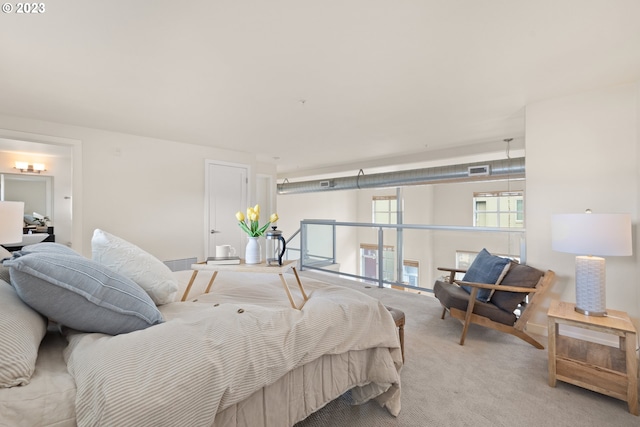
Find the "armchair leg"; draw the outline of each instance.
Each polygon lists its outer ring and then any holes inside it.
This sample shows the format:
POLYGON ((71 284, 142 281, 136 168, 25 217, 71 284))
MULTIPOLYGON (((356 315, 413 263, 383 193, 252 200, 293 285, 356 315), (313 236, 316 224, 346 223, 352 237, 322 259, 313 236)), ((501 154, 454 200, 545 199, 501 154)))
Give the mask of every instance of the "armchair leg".
POLYGON ((460 343, 461 346, 464 345, 465 338, 470 325, 473 311, 473 309, 478 291, 478 288, 474 287, 473 288, 470 295, 464 322, 460 343))
POLYGON ((443 307, 442 316, 441 314, 441 319, 444 319, 445 317, 446 311, 447 311, 446 307, 443 307))

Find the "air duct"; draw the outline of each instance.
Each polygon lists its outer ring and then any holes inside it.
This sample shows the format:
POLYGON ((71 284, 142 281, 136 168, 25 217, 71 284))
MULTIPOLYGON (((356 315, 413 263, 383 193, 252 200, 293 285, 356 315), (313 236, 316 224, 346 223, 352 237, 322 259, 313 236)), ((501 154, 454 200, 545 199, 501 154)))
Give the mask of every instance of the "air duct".
POLYGON ((465 164, 418 169, 366 175, 361 170, 357 176, 344 177, 291 183, 287 182, 277 185, 278 194, 283 195, 327 191, 374 188, 394 187, 412 185, 421 185, 441 183, 461 182, 525 178, 525 158, 517 158, 465 164))

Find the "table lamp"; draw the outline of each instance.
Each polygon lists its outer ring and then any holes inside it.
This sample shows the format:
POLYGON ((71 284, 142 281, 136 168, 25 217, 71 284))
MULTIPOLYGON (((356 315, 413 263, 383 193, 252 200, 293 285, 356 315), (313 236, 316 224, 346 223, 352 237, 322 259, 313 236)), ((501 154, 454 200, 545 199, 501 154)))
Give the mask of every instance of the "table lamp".
POLYGON ((595 214, 588 211, 583 214, 558 214, 552 216, 552 249, 556 251, 576 254, 576 311, 589 316, 606 316, 606 288, 605 259, 601 256, 627 256, 632 255, 632 235, 630 214, 595 214))
POLYGON ((0 201, 0 244, 21 244, 23 236, 24 212, 24 202, 0 201))

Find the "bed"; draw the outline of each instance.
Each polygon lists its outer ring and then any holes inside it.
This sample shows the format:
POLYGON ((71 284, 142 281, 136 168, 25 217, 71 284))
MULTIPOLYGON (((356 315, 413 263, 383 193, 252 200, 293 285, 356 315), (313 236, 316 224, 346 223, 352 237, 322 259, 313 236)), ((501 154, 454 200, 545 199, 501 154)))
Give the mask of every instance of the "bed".
MULTIPOLYGON (((157 307, 164 321, 139 330, 114 335, 97 332, 83 332, 49 322, 39 347, 33 371, 24 385, 0 388, 0 426, 87 426, 110 425, 163 426, 291 426, 348 391, 355 405, 374 399, 392 415, 400 413, 400 374, 402 358, 395 324, 387 309, 378 301, 357 291, 303 278, 308 300, 301 310, 292 309, 277 275, 221 272, 209 294, 199 294, 206 288, 207 274, 201 274, 193 286, 189 301, 164 303, 157 307)), ((173 298, 178 300, 191 274, 186 271, 172 273, 179 288, 173 298)), ((5 303, 19 304, 9 295, 14 289, 1 279, 0 287, 5 303)), ((302 296, 292 289, 293 296, 301 300, 302 296)))

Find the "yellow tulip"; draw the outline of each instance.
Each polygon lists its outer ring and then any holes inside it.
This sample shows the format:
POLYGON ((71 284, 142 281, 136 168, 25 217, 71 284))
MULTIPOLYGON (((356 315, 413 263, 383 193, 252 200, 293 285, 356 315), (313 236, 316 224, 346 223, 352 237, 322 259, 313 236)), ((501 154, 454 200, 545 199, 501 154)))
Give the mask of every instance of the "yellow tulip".
POLYGON ((240 211, 238 211, 235 216, 239 222, 241 222, 245 220, 245 218, 244 214, 240 211))
POLYGON ((277 222, 279 218, 277 214, 278 213, 274 213, 272 214, 271 215, 269 220, 272 224, 273 223, 277 222))
POLYGON ((254 211, 252 207, 248 207, 250 208, 247 208, 247 213, 246 217, 250 219, 252 214, 253 214, 254 211))
POLYGON ((253 210, 249 218, 252 221, 258 221, 259 219, 259 214, 254 211, 253 210))
POLYGON ((253 209, 254 209, 254 210, 259 216, 260 212, 260 208, 259 204, 256 204, 253 209))

